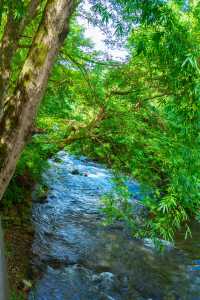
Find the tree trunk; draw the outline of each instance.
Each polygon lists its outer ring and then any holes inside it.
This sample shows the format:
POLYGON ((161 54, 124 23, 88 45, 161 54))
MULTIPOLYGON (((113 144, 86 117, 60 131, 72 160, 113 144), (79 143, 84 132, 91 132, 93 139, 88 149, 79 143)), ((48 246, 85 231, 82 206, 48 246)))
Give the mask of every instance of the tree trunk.
POLYGON ((12 177, 15 170, 17 161, 26 143, 26 140, 31 130, 34 119, 36 115, 38 106, 43 96, 54 60, 65 38, 69 28, 69 20, 75 6, 75 0, 49 0, 47 3, 42 21, 35 36, 27 58, 22 69, 14 94, 7 99, 2 116, 0 120, 0 199, 1 199, 12 177))
POLYGON ((14 12, 11 8, 9 12, 8 11, 7 24, 6 22, 4 33, 1 40, 0 49, 0 108, 3 108, 4 98, 8 89, 11 72, 11 65, 13 57, 18 47, 18 43, 21 35, 26 27, 32 20, 36 14, 38 9, 40 0, 31 0, 27 8, 27 11, 20 21, 16 20, 15 21, 14 12))

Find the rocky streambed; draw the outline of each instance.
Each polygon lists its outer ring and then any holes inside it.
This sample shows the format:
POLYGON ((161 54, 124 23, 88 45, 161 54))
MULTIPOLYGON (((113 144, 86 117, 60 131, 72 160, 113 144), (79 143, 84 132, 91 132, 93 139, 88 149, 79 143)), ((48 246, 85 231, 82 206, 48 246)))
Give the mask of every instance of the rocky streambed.
MULTIPOLYGON (((141 241, 132 239, 122 227, 106 227, 102 226, 101 196, 113 189, 112 173, 102 165, 90 161, 83 157, 77 158, 63 151, 58 154, 56 159, 50 161, 50 168, 44 175, 44 180, 48 188, 48 194, 45 203, 35 202, 33 209, 33 219, 35 230, 35 237, 33 245, 34 261, 34 268, 40 271, 41 277, 37 282, 35 287, 29 295, 29 300, 145 300, 149 299, 156 300, 200 300, 200 226, 194 225, 194 238, 185 242, 182 238, 177 239, 174 247, 166 247, 165 251, 161 253, 157 252, 150 240, 141 241)), ((128 186, 139 197, 140 193, 138 184, 132 181, 128 186)))

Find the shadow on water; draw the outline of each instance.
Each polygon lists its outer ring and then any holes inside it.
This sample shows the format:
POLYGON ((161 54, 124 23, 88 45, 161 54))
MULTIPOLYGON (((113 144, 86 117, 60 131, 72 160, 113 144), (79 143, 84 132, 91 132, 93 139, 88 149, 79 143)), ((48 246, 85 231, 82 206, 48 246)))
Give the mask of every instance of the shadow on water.
MULTIPOLYGON (((158 300, 200 300, 200 226, 194 225, 194 234, 192 239, 185 241, 181 238, 176 239, 175 247, 168 246, 163 253, 157 252, 150 240, 142 241, 131 239, 123 229, 118 227, 102 227, 102 221, 100 197, 112 189, 112 173, 103 166, 90 161, 84 158, 77 158, 69 155, 64 152, 60 152, 56 160, 50 160, 51 167, 43 177, 49 188, 47 200, 44 204, 36 202, 33 207, 33 220, 36 232, 33 246, 34 260, 34 267, 42 273, 41 279, 39 279, 34 290, 29 294, 29 300, 139 300, 149 299, 158 300)), ((132 189, 139 194, 139 185, 133 181, 132 189)))

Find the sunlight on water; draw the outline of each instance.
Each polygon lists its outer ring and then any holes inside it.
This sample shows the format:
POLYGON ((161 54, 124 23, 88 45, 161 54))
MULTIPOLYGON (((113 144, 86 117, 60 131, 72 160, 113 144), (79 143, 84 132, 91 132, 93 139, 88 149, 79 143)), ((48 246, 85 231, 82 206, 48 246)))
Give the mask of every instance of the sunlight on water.
MULTIPOLYGON (((88 160, 84 157, 78 158, 61 151, 55 160, 50 160, 51 167, 44 175, 44 179, 49 188, 47 199, 44 204, 35 202, 33 209, 33 217, 36 233, 33 246, 34 258, 34 268, 41 271, 41 277, 38 281, 35 288, 30 295, 29 299, 42 300, 115 300, 145 300, 149 299, 158 300, 200 300, 200 243, 199 226, 194 225, 193 238, 185 242, 181 235, 176 240, 175 246, 165 242, 165 252, 159 253, 155 248, 153 243, 149 238, 142 241, 132 239, 122 226, 103 227, 102 220, 101 203, 100 199, 102 195, 112 190, 113 186, 112 177, 112 172, 103 166, 88 160)), ((137 192, 137 197, 141 198, 137 182, 128 181, 127 184, 132 191, 137 192)))

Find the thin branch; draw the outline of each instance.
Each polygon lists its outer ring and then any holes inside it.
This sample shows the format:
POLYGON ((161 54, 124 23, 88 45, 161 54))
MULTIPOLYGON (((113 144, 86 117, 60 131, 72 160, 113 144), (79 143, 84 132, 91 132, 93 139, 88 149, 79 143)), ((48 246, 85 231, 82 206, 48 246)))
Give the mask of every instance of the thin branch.
POLYGON ((24 38, 31 39, 31 41, 33 37, 25 35, 21 34, 23 35, 20 35, 20 38, 24 38))
POLYGON ((88 74, 88 72, 85 67, 81 64, 75 59, 71 55, 67 54, 65 54, 74 65, 78 67, 78 68, 81 72, 89 88, 92 93, 92 95, 96 101, 97 104, 99 101, 98 97, 95 90, 92 85, 90 78, 88 74))
POLYGON ((18 44, 18 48, 23 48, 30 49, 31 45, 22 44, 18 44))
POLYGON ((114 67, 119 67, 123 64, 120 62, 112 61, 96 60, 89 58, 85 58, 87 57, 77 55, 78 58, 91 63, 99 65, 114 67))
POLYGON ((66 83, 70 84, 74 83, 69 79, 68 78, 66 79, 58 80, 50 79, 48 80, 56 85, 61 85, 66 83))
POLYGON ((165 93, 163 94, 159 94, 152 97, 147 97, 149 98, 142 99, 142 101, 146 101, 153 100, 154 99, 163 97, 168 96, 172 96, 175 94, 171 93, 165 93))
POLYGON ((122 96, 128 95, 139 91, 137 90, 129 89, 127 90, 112 90, 108 93, 108 97, 109 96, 115 95, 122 96))

